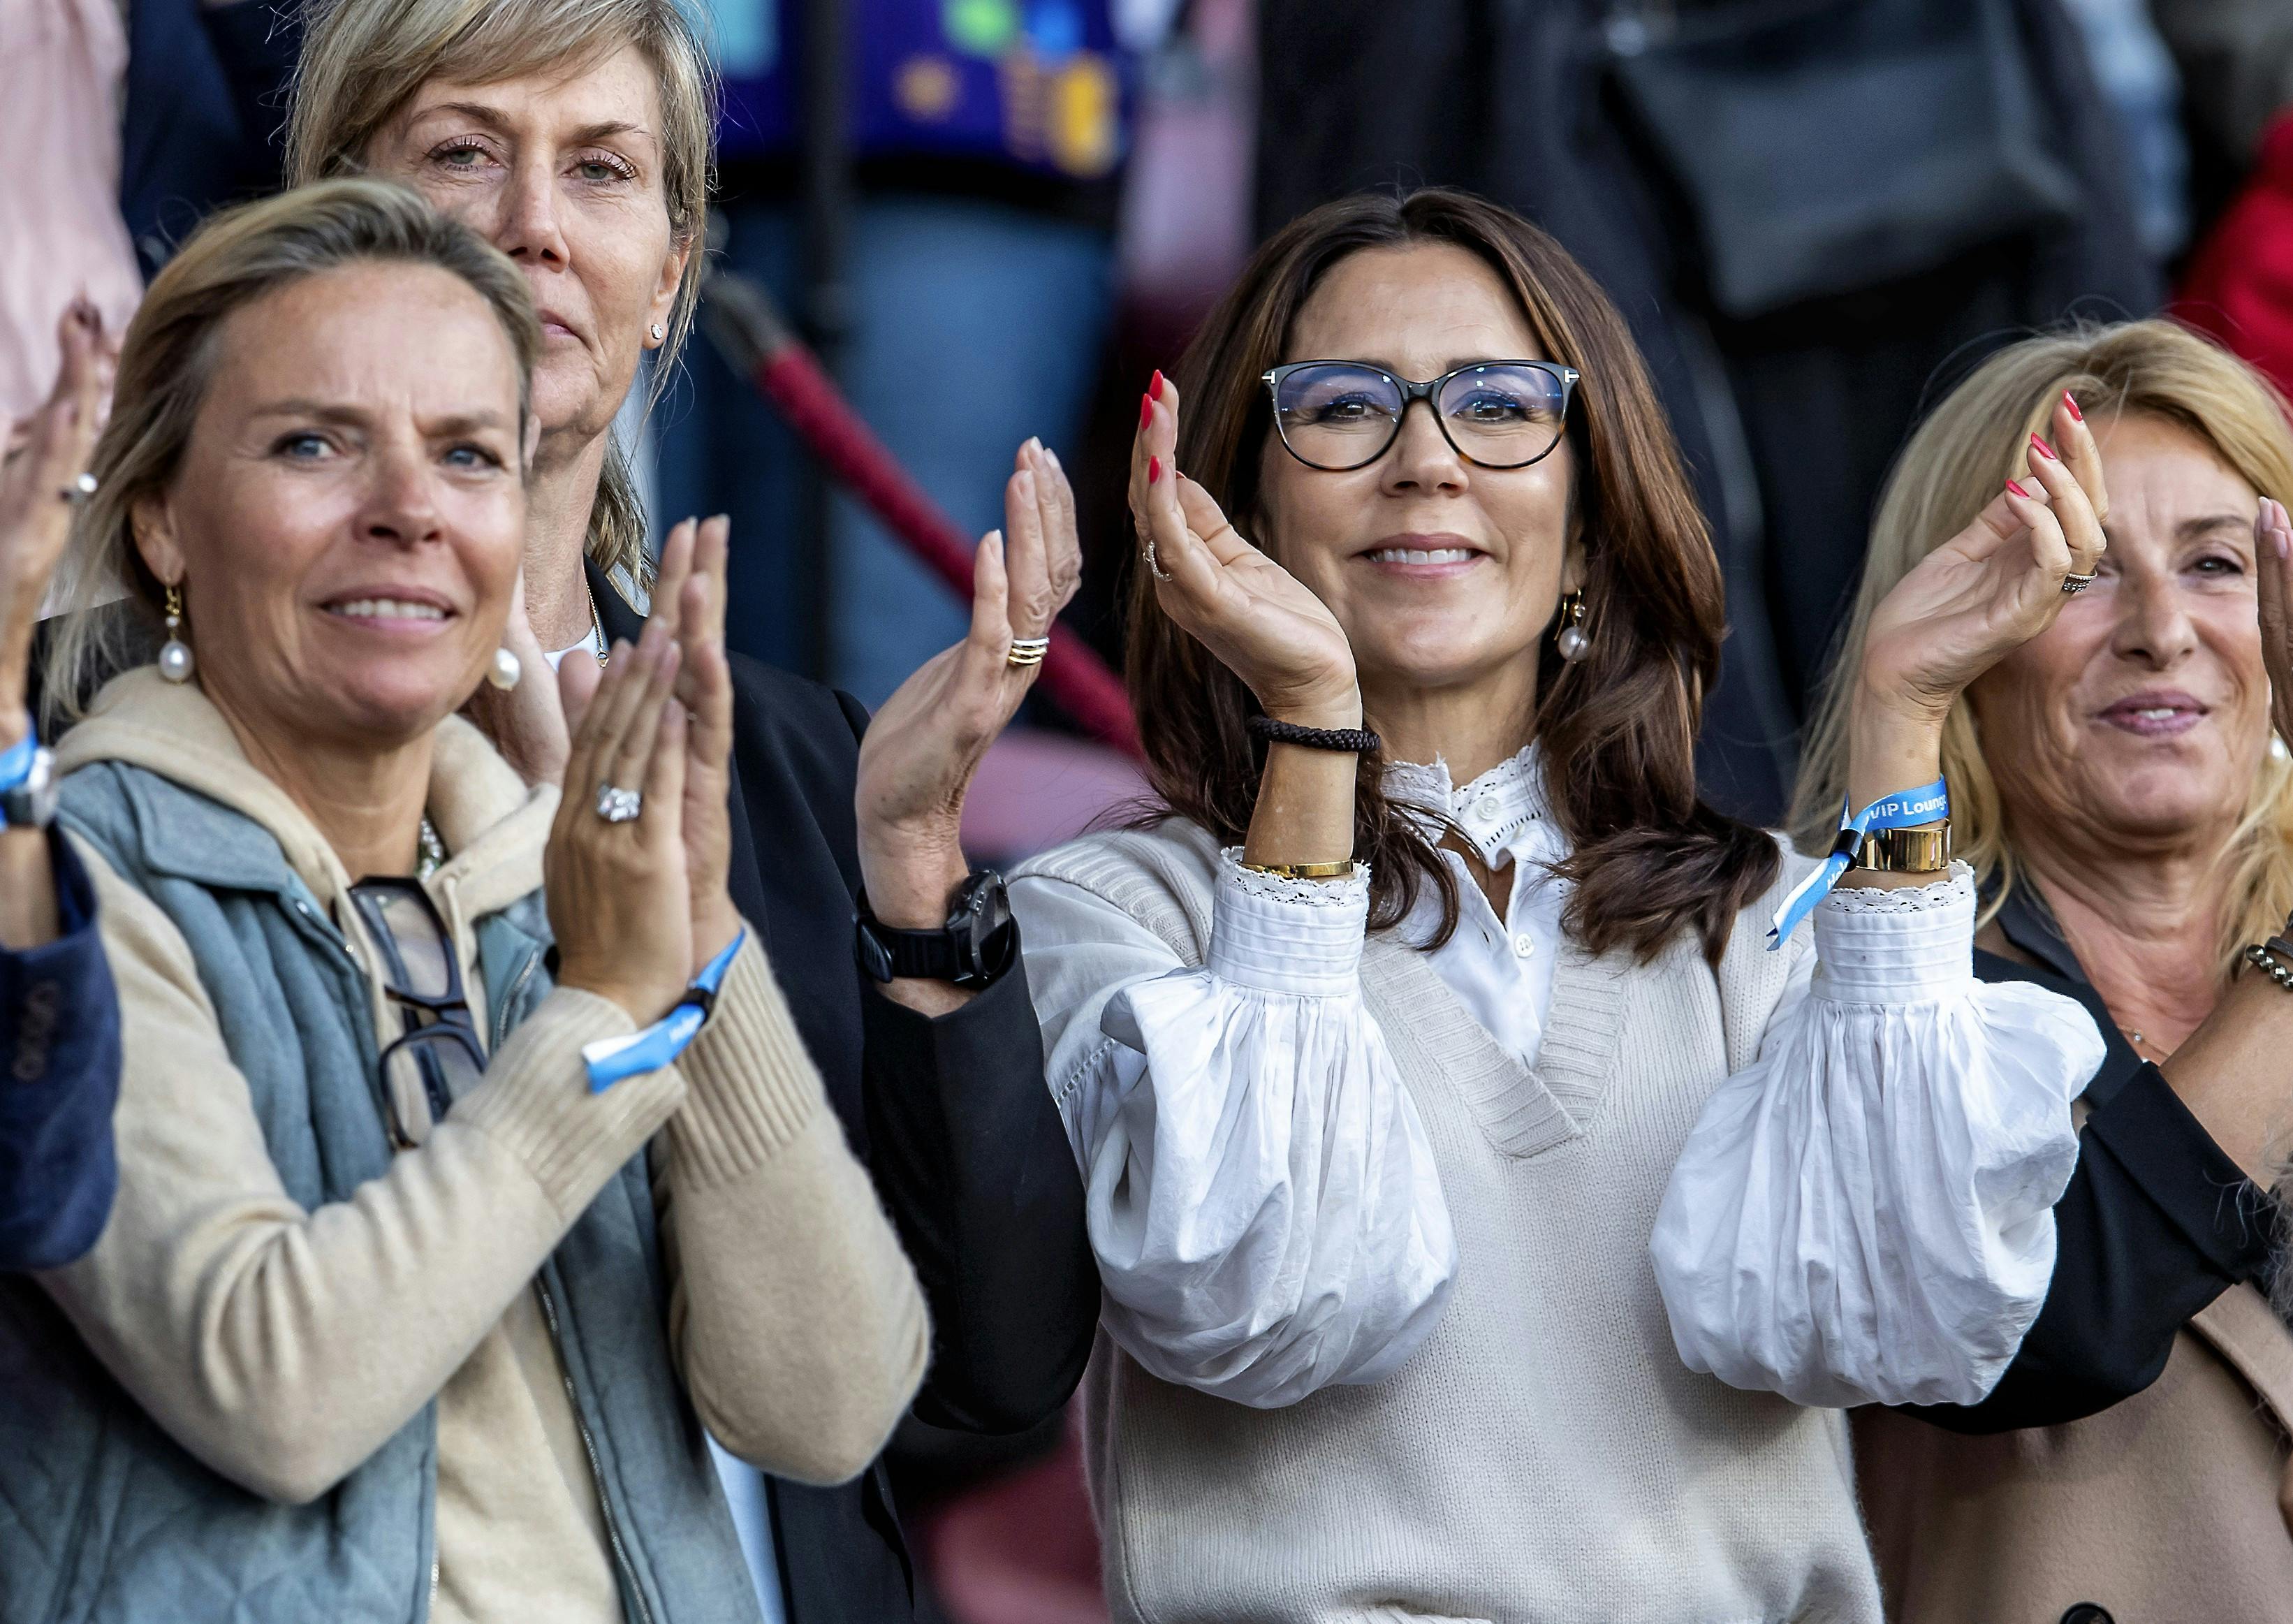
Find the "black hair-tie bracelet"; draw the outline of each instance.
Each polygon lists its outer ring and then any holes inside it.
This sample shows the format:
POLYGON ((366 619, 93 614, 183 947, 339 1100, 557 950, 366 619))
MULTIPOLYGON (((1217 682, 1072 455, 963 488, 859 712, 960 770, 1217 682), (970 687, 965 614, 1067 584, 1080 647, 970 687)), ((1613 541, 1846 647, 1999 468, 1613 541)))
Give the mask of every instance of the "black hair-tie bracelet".
POLYGON ((1247 719, 1246 727, 1252 735, 1268 743, 1286 743, 1306 748, 1358 754, 1374 753, 1381 748, 1381 741, 1374 732, 1360 728, 1317 728, 1287 722, 1255 713, 1247 719))

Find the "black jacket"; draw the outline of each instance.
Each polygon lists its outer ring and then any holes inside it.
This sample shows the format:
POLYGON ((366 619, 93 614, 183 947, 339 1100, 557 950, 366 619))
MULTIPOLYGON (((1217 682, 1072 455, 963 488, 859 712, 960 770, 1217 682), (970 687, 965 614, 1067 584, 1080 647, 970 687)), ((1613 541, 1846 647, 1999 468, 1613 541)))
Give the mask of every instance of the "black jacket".
POLYGON ((2276 1229, 2276 1206, 2211 1139, 2159 1071, 2131 1049, 2043 905, 2025 889, 2011 896, 1998 920, 2015 947, 2053 972, 1978 949, 1975 973, 1985 981, 2027 980, 2081 1002, 2091 1011, 2108 1047, 2104 1061, 2084 1093, 2091 1112, 2082 1131, 2078 1167, 2055 1208, 2057 1258, 2046 1301, 2013 1360, 1989 1397, 1975 1406, 1907 1406, 1906 1410, 1950 1430, 1978 1433, 2059 1425, 2098 1412, 2148 1387, 2160 1375, 2183 1324, 2234 1283, 2266 1280, 2276 1229))
MULTIPOLYGON (((928 1019, 882 996, 858 971, 851 948, 858 874, 855 802, 858 745, 867 713, 850 697, 736 654, 732 898, 759 937, 855 1150, 868 1165, 920 1278, 933 1316, 936 1347, 916 1415, 936 1425, 977 1432, 1015 1432, 1040 1421, 1066 1401, 1087 1360, 1099 1309, 1098 1276, 1084 1229, 1081 1178, 1044 1078, 1041 1041, 1022 962, 954 1014, 928 1019)), ((912 1612, 907 1559, 880 1463, 855 1483, 825 1490, 771 1480, 777 1544, 791 1624, 881 1624, 912 1612)), ((636 639, 642 622, 593 564, 589 579, 608 637, 636 639)))

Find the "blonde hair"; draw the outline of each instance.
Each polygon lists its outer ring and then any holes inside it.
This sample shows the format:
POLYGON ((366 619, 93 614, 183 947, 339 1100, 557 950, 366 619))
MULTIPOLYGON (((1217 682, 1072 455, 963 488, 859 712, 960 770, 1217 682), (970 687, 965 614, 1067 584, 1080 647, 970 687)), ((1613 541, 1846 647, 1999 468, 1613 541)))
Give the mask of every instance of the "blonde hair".
MULTIPOLYGON (((1920 426, 1907 444, 1881 497, 1860 589, 1803 754, 1790 824, 1796 842, 1808 852, 1829 846, 1847 784, 1849 697, 1875 606, 1920 560, 1965 528, 2017 470, 2029 432, 2045 432, 2054 402, 2067 390, 2088 417, 2145 413, 2191 431, 2258 492, 2293 492, 2293 441, 2285 399, 2253 369, 2205 338, 2167 321, 2077 328, 2022 341, 1989 358, 1920 426)), ((2293 905, 2293 767, 2272 755, 2264 759, 2247 808, 2221 856, 2228 881, 2218 946, 2224 975, 2233 972, 2242 944, 2278 932, 2293 905)), ((1955 854, 1970 864, 1988 898, 1982 920, 1994 916, 2019 880, 1997 784, 1964 695, 1946 719, 1941 755, 1950 795, 1955 854)))
POLYGON ((160 627, 163 591, 134 544, 133 514, 139 500, 163 491, 174 477, 219 363, 219 329, 233 313, 283 287, 331 270, 363 263, 426 264, 456 276, 484 299, 511 343, 518 370, 520 443, 529 411, 531 375, 543 340, 528 283, 506 256, 402 186, 345 179, 306 187, 215 215, 204 224, 153 281, 122 338, 111 414, 91 458, 97 489, 75 516, 59 619, 43 667, 43 707, 52 719, 77 717, 102 677, 148 659, 160 627), (123 584, 128 599, 124 609, 107 604, 123 584))
MULTIPOLYGON (((701 26, 683 0, 312 0, 293 89, 287 142, 288 176, 298 183, 359 171, 371 140, 434 77, 480 85, 596 61, 624 45, 636 47, 655 72, 662 126, 663 188, 673 241, 691 248, 654 369, 647 409, 660 399, 692 326, 703 274, 708 201, 711 185, 717 78, 701 26)), ((609 432, 604 465, 587 531, 586 551, 602 568, 639 586, 650 577, 647 525, 636 483, 620 446, 609 432)))

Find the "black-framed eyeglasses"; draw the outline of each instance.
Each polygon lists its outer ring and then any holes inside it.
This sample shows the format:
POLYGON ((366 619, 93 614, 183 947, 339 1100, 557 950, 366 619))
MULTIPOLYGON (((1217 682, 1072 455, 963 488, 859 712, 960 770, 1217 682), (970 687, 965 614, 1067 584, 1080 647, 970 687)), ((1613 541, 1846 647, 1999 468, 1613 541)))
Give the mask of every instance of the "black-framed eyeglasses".
POLYGON ((1581 375, 1571 367, 1544 361, 1490 361, 1473 363, 1425 382, 1406 379, 1365 362, 1325 360, 1288 363, 1265 372, 1277 431, 1286 450, 1301 463, 1322 471, 1351 471, 1375 462, 1394 443, 1410 403, 1425 400, 1450 447, 1476 466, 1503 470, 1527 467, 1549 454, 1564 433, 1569 403, 1581 375))
POLYGON ((401 1034, 384 1047, 379 1060, 393 1140, 401 1149, 421 1144, 458 1099, 482 1079, 486 1063, 454 946, 436 907, 418 881, 402 876, 367 879, 351 887, 351 898, 382 959, 386 995, 401 1009, 401 1034))

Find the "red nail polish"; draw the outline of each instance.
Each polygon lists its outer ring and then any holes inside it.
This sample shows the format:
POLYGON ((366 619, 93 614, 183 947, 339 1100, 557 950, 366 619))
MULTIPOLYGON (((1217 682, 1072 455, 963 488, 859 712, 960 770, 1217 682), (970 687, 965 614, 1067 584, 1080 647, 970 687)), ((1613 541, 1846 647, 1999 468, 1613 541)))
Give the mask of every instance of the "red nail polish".
POLYGON ((1148 480, 1151 484, 1158 482, 1161 471, 1159 458, 1150 456, 1147 472, 1148 480))
POLYGON ((1151 424, 1153 416, 1153 400, 1151 396, 1142 396, 1140 428, 1144 429, 1151 424))
POLYGON ((2026 499, 2030 499, 2029 491, 2017 482, 2010 479, 2006 483, 2006 490, 2015 496, 2026 499))
POLYGON ((2075 399, 2069 391, 2065 389, 2063 396, 2064 402, 2073 419, 2080 422, 2084 422, 2084 415, 2075 399))
POLYGON ((2034 432, 2030 436, 2031 447, 2039 455, 2050 460, 2058 459, 2054 451, 2042 437, 2034 432))
POLYGON ((1163 394, 1164 384, 1163 376, 1157 368, 1154 374, 1151 381, 1149 394, 1152 398, 1159 401, 1163 394))

